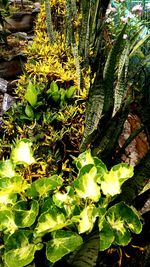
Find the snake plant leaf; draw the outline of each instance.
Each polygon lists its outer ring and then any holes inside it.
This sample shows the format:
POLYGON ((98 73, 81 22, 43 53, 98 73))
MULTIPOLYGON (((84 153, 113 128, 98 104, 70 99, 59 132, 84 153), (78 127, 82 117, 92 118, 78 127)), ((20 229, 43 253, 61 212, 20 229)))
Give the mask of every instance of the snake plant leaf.
POLYGON ((111 50, 108 56, 105 64, 103 73, 104 83, 104 90, 105 94, 104 101, 104 105, 103 112, 106 113, 113 107, 114 91, 114 90, 115 70, 119 59, 121 55, 123 50, 126 43, 126 40, 123 39, 123 36, 126 30, 126 25, 125 25, 115 41, 111 50))
POLYGON ((97 232, 91 233, 93 234, 88 235, 86 239, 80 247, 80 248, 76 250, 72 253, 71 254, 68 259, 69 266, 76 267, 95 267, 98 258, 99 246, 99 233, 97 232))
POLYGON ((29 103, 30 105, 34 107, 36 105, 37 101, 38 92, 34 84, 33 85, 31 81, 30 81, 27 87, 27 90, 24 97, 25 97, 25 98, 29 103))
POLYGON ((96 202, 99 200, 100 196, 100 188, 97 183, 96 178, 97 170, 95 166, 91 164, 85 165, 87 166, 82 167, 77 178, 74 182, 74 187, 77 194, 80 198, 90 199, 96 202))
POLYGON ((35 197, 38 196, 44 198, 47 196, 50 191, 52 191, 61 186, 63 181, 61 177, 57 175, 54 175, 48 178, 42 178, 37 180, 33 182, 26 192, 27 196, 31 197, 35 197))
POLYGON ((26 138, 19 140, 18 140, 15 145, 12 149, 11 151, 10 158, 13 162, 15 164, 20 164, 29 165, 36 162, 33 156, 33 152, 31 148, 32 144, 32 142, 28 139, 24 139, 26 138))
POLYGON ((117 78, 117 83, 114 89, 114 104, 112 117, 115 116, 115 115, 120 108, 123 100, 125 96, 127 86, 126 85, 126 78, 128 67, 129 59, 128 61, 129 49, 129 44, 128 42, 124 49, 120 57, 118 65, 117 78))
POLYGON ((86 111, 85 126, 83 138, 81 144, 81 149, 84 150, 86 149, 87 144, 89 144, 95 136, 94 136, 96 131, 98 127, 98 124, 102 115, 104 100, 104 89, 102 80, 98 81, 98 80, 96 77, 95 80, 93 84, 90 89, 87 104, 86 111))
POLYGON ((41 237, 45 235, 45 234, 50 232, 55 231, 64 227, 68 224, 67 223, 65 215, 58 210, 54 207, 51 206, 49 210, 43 213, 39 216, 37 225, 35 229, 34 236, 37 237, 41 237))
POLYGON ((108 195, 113 196, 117 194, 121 193, 121 187, 122 185, 125 181, 133 176, 133 167, 128 165, 129 164, 122 163, 117 165, 116 165, 113 167, 111 169, 108 173, 105 173, 103 177, 103 181, 101 183, 101 189, 104 195, 108 195))
POLYGON ((83 243, 82 238, 81 236, 75 233, 70 231, 59 230, 57 231, 52 233, 52 240, 48 241, 46 245, 46 256, 49 261, 53 263, 54 263, 59 260, 64 256, 75 250, 77 248, 83 243))
POLYGON ((115 238, 113 243, 117 245, 121 245, 125 246, 126 245, 130 242, 131 238, 131 235, 130 230, 135 233, 140 233, 142 229, 142 225, 138 216, 136 212, 124 203, 122 202, 120 202, 109 208, 106 215, 106 219, 108 223, 109 223, 113 230, 115 238))
POLYGON ((22 201, 18 201, 13 207, 13 211, 15 218, 15 222, 17 226, 21 228, 30 227, 35 221, 39 211, 39 205, 37 201, 36 200, 32 200, 30 204, 26 201, 20 200, 22 201))
POLYGON ((9 159, 10 160, 0 161, 0 177, 12 177, 16 175, 15 168, 13 167, 15 167, 12 161, 9 159))
POLYGON ((97 214, 96 210, 97 211, 94 207, 95 206, 90 205, 86 207, 85 207, 80 214, 80 218, 78 226, 78 230, 79 234, 86 232, 91 232, 93 228, 97 215, 97 214))
POLYGON ((150 33, 148 34, 143 38, 139 41, 137 43, 133 48, 130 53, 129 55, 130 59, 136 52, 144 43, 150 39, 150 33))
POLYGON ((115 238, 113 230, 108 222, 104 219, 103 222, 103 226, 101 230, 100 228, 100 251, 103 251, 109 248, 112 244, 115 238))

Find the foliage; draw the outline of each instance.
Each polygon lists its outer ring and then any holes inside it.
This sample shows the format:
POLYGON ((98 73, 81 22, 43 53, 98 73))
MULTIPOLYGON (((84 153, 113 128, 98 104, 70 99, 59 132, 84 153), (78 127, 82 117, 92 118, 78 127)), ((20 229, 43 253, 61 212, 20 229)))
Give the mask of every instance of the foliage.
MULTIPOLYGON (((113 41, 109 46, 109 50, 105 63, 97 72, 90 87, 87 105, 84 134, 81 145, 81 149, 84 150, 90 143, 94 154, 110 162, 115 155, 115 148, 124 123, 130 110, 130 104, 134 99, 134 91, 135 85, 133 73, 133 63, 139 54, 144 55, 142 51, 146 45, 148 48, 149 33, 145 32, 145 28, 140 22, 138 25, 139 29, 137 34, 136 25, 128 24, 122 22, 120 31, 117 37, 113 37, 113 41)), ((135 73, 141 73, 141 64, 136 64, 135 73)), ((148 61, 148 50, 145 54, 145 60, 148 61)), ((117 28, 117 23, 113 23, 117 28)))
POLYGON ((131 232, 138 234, 141 232, 142 226, 137 212, 131 207, 122 202, 120 202, 112 206, 111 202, 116 195, 120 194, 122 184, 133 175, 133 169, 132 167, 122 163, 115 166, 109 171, 101 160, 96 157, 91 156, 90 149, 81 154, 75 160, 78 171, 77 175, 71 185, 64 186, 65 179, 58 175, 43 176, 33 181, 27 176, 25 179, 25 175, 36 162, 31 149, 32 142, 27 139, 19 139, 13 147, 10 155, 10 159, 1 161, 0 168, 0 228, 4 244, 1 248, 2 252, 2 259, 5 265, 9 267, 22 267, 32 262, 36 257, 35 253, 44 248, 47 258, 52 265, 66 255, 78 249, 80 254, 80 247, 84 242, 85 238, 83 234, 89 235, 92 231, 95 225, 98 224, 100 243, 99 249, 102 251, 110 247, 112 244, 116 246, 120 245, 125 246, 131 241, 131 232), (23 155, 23 159, 18 160, 18 155, 23 155))

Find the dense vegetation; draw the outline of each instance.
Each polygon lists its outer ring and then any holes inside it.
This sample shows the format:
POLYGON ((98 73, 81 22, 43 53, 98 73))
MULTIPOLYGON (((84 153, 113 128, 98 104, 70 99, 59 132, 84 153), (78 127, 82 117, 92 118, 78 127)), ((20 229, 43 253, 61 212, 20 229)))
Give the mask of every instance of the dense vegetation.
MULTIPOLYGON (((132 205, 137 203, 139 194, 147 193, 149 189, 149 170, 150 154, 148 150, 134 168, 123 162, 122 157, 130 143, 144 130, 147 134, 149 130, 149 112, 150 90, 149 76, 150 72, 149 59, 149 39, 150 35, 148 27, 149 20, 148 15, 145 20, 142 5, 129 11, 127 1, 112 1, 112 7, 110 1, 90 0, 58 0, 45 0, 40 9, 34 30, 34 41, 24 48, 27 58, 23 75, 18 78, 17 85, 14 95, 15 100, 11 109, 3 114, 3 125, 1 131, 0 158, 0 204, 1 258, 1 266, 15 267, 32 266, 55 266, 59 265, 78 267, 94 266, 100 263, 99 251, 103 252, 109 248, 120 251, 131 242, 133 234, 140 234, 142 230, 142 219, 136 209, 132 205), (141 125, 132 132, 120 147, 118 141, 130 113, 140 114, 141 125)), ((4 0, 1 11, 2 39, 7 45, 7 39, 5 33, 5 11, 9 9, 4 0)), ((147 4, 146 13, 150 9, 147 4)))

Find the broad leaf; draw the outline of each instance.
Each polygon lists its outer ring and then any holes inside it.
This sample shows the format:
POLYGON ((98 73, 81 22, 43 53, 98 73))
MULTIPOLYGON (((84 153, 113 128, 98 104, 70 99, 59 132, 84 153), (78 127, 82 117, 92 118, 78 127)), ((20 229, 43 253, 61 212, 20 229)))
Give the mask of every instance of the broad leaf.
POLYGON ((16 172, 15 171, 13 162, 10 160, 6 160, 4 161, 0 161, 0 177, 12 177, 16 175, 16 172))
POLYGON ((31 106, 35 106, 37 102, 37 98, 38 92, 35 86, 36 85, 33 85, 30 81, 27 87, 27 90, 25 94, 25 99, 29 102, 31 106))
POLYGON ((90 205, 90 206, 85 207, 81 213, 80 216, 80 218, 78 226, 78 230, 80 234, 86 232, 91 232, 93 228, 96 218, 96 215, 98 214, 94 214, 95 212, 94 206, 90 205))
POLYGON ((7 210, 3 209, 5 210, 0 210, 0 231, 2 231, 7 234, 7 233, 11 233, 11 234, 15 232, 17 228, 17 224, 16 226, 14 216, 12 212, 13 211, 7 210))
POLYGON ((25 114, 30 118, 34 118, 34 112, 32 108, 28 103, 25 108, 25 114))
POLYGON ((69 253, 73 251, 83 243, 81 236, 73 232, 69 231, 57 230, 59 231, 57 231, 53 233, 52 234, 53 239, 47 242, 46 249, 46 254, 47 258, 50 262, 54 263, 59 260, 64 256, 69 253))
POLYGON ((87 150, 79 155, 77 159, 75 160, 77 168, 80 169, 86 165, 90 164, 94 164, 94 160, 91 154, 91 152, 89 148, 88 150, 87 150))
POLYGON ((140 233, 140 232, 142 229, 142 225, 136 213, 129 207, 125 204, 125 203, 121 202, 108 209, 106 216, 107 221, 110 225, 112 228, 114 233, 115 239, 113 243, 117 245, 121 245, 125 246, 126 245, 130 242, 131 238, 130 230, 135 233, 140 233))
POLYGON ((133 176, 133 167, 128 165, 124 163, 122 163, 113 167, 109 172, 104 174, 103 179, 103 180, 101 183, 101 190, 102 190, 104 195, 108 195, 113 196, 117 194, 121 193, 121 186, 125 181, 133 176))
POLYGON ((4 259, 8 267, 23 267, 27 265, 33 261, 35 252, 43 247, 42 246, 42 245, 29 244, 22 247, 5 252, 4 257, 4 259))
POLYGON ((6 251, 13 250, 11 249, 16 249, 22 247, 23 247, 29 244, 29 243, 32 238, 32 231, 30 230, 18 229, 20 230, 14 231, 16 232, 10 235, 9 234, 7 238, 5 238, 5 245, 6 251))
POLYGON ((96 202, 99 200, 100 196, 100 188, 97 183, 96 178, 97 171, 96 167, 91 164, 84 166, 80 171, 78 176, 74 183, 74 187, 76 192, 80 198, 88 198, 96 202))
POLYGON ((32 149, 31 150, 32 142, 28 139, 22 139, 18 141, 17 141, 14 148, 13 147, 11 153, 10 157, 12 161, 16 164, 22 164, 29 165, 35 162, 35 158, 34 160, 32 149))
POLYGON ((17 226, 21 228, 30 227, 35 221, 38 214, 39 209, 39 205, 37 201, 36 200, 32 200, 30 204, 26 201, 19 201, 14 205, 13 210, 15 217, 15 222, 17 226))
POLYGON ((63 180, 57 175, 54 175, 48 178, 43 178, 39 179, 32 183, 31 187, 27 190, 27 195, 31 197, 35 197, 37 196, 45 198, 49 192, 50 191, 54 190, 62 185, 63 180))
POLYGON ((101 230, 101 222, 100 225, 100 251, 103 251, 109 248, 113 242, 115 237, 114 238, 114 233, 109 223, 105 220, 103 222, 103 226, 101 230))
POLYGON ((48 211, 41 214, 38 220, 38 223, 35 229, 34 235, 36 236, 34 237, 40 236, 38 237, 45 235, 46 233, 54 231, 62 228, 66 226, 67 224, 66 218, 65 217, 63 213, 60 213, 59 209, 57 212, 55 208, 51 207, 48 211))

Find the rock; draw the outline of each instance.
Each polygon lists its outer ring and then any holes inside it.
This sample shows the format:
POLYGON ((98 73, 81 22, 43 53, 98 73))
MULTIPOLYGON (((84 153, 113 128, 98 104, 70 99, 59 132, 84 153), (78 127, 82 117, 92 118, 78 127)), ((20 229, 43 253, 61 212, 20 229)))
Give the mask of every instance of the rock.
POLYGON ((23 68, 23 64, 26 60, 26 57, 22 54, 18 54, 13 57, 8 59, 4 58, 1 57, 0 60, 0 77, 4 79, 8 79, 15 78, 22 73, 23 68))
POLYGON ((12 35, 21 40, 27 40, 28 38, 27 33, 25 32, 15 32, 17 33, 13 33, 12 35))
POLYGON ((4 80, 5 79, 0 78, 0 92, 2 93, 6 93, 8 84, 8 81, 4 80))
POLYGON ((13 97, 6 93, 5 92, 3 99, 2 108, 2 112, 5 112, 6 111, 12 106, 14 99, 13 97))
POLYGON ((11 32, 25 32, 30 31, 33 27, 35 18, 38 13, 38 11, 35 11, 31 12, 17 12, 11 15, 10 17, 6 18, 5 27, 5 28, 11 32))

